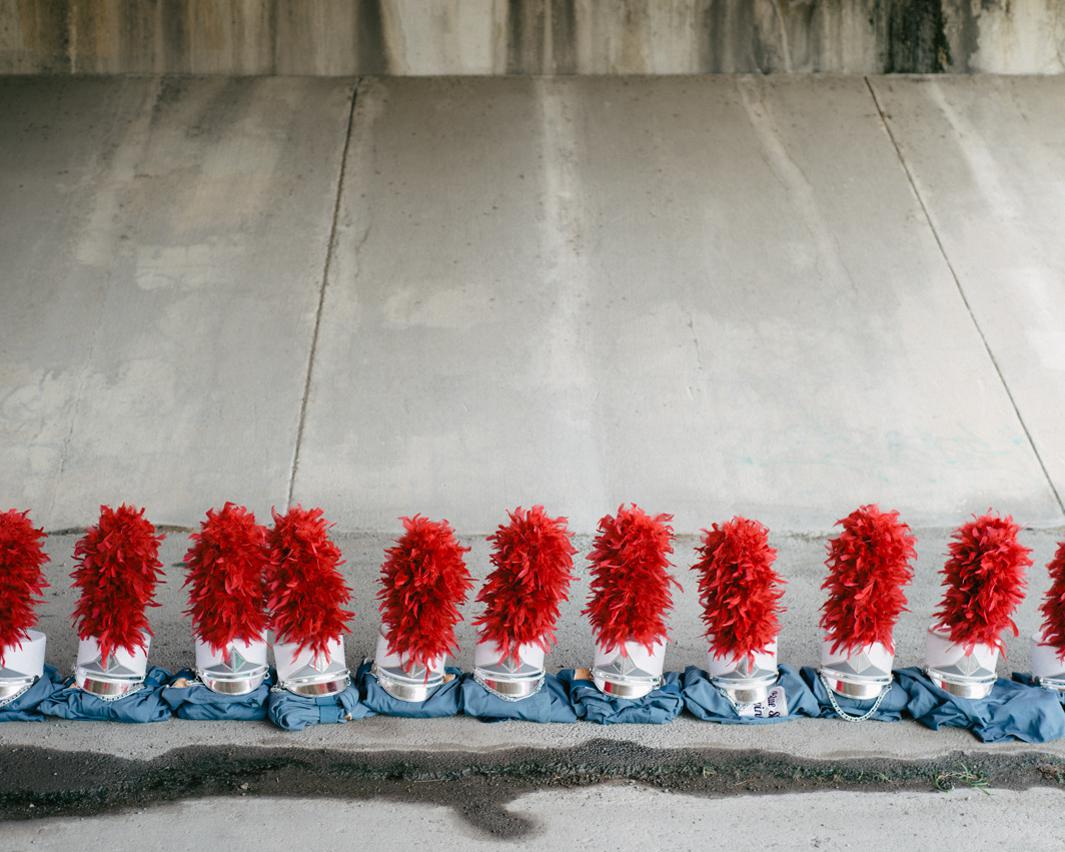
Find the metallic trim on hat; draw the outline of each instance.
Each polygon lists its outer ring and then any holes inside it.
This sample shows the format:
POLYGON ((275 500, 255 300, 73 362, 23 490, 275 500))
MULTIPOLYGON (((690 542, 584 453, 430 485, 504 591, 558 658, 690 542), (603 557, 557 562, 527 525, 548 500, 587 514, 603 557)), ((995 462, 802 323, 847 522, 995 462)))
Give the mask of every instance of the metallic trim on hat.
POLYGON ((1062 692, 1065 692, 1065 672, 1060 675, 1055 677, 1036 677, 1035 680, 1038 685, 1046 689, 1062 692))
POLYGON ((20 677, 0 677, 0 706, 6 705, 20 696, 36 683, 38 678, 35 676, 24 676, 20 677))
POLYGON ((75 681, 79 688, 104 700, 115 700, 121 698, 138 690, 143 686, 143 679, 106 679, 83 672, 75 681))
POLYGON ((924 671, 933 684, 952 695, 963 698, 980 700, 987 697, 991 692, 997 680, 997 675, 993 674, 989 677, 980 677, 954 676, 928 666, 924 671))
POLYGON ((503 700, 516 701, 537 694, 542 688, 545 681, 545 673, 541 672, 534 678, 523 677, 516 679, 510 679, 496 675, 484 675, 480 669, 474 669, 474 680, 487 690, 503 700))
POLYGON ((246 659, 234 646, 230 651, 228 662, 224 660, 210 666, 197 669, 197 674, 201 682, 214 692, 227 695, 245 695, 255 691, 264 682, 269 668, 263 664, 257 664, 246 659))
POLYGON ((346 672, 339 677, 332 673, 321 679, 306 678, 297 680, 290 680, 281 685, 284 689, 298 695, 311 698, 324 697, 339 694, 350 686, 350 675, 346 672))

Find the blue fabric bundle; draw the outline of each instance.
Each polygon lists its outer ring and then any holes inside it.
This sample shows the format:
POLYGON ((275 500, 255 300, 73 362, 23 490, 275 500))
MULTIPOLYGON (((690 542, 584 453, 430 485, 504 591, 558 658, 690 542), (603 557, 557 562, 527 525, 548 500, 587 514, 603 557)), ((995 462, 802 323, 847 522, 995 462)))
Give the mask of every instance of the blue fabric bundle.
POLYGON ((685 706, 678 673, 665 673, 662 685, 643 698, 634 700, 608 696, 602 693, 591 679, 576 679, 574 670, 568 669, 559 673, 558 680, 569 693, 570 703, 579 719, 600 724, 634 723, 639 724, 665 724, 676 718, 685 706))
POLYGON ((270 690, 267 705, 267 716, 276 726, 287 731, 299 731, 311 726, 321 724, 339 724, 371 717, 375 714, 361 702, 357 685, 352 684, 336 695, 313 698, 297 695, 277 686, 270 690))
POLYGON ((40 704, 63 686, 63 678, 56 669, 45 664, 43 674, 25 691, 15 698, 0 705, 0 722, 13 721, 43 721, 44 717, 39 708, 40 704))
POLYGON ((425 702, 410 702, 397 699, 387 693, 380 685, 376 677, 371 672, 372 663, 367 661, 360 666, 356 679, 364 704, 373 711, 380 714, 410 718, 437 718, 457 715, 462 712, 462 674, 460 669, 453 667, 446 667, 445 672, 453 676, 451 680, 438 687, 425 702))
POLYGON ((555 675, 547 674, 540 690, 533 695, 514 701, 503 699, 488 690, 471 675, 464 676, 461 683, 463 713, 487 721, 518 720, 545 723, 569 723, 577 721, 577 715, 570 703, 568 690, 555 675))
MULTIPOLYGON (((1036 682, 1035 677, 1028 673, 1013 673, 1013 680, 1017 682, 1031 687, 1042 688, 1036 682)), ((1050 690, 1046 690, 1057 697, 1060 703, 1065 707, 1065 691, 1050 690)))
POLYGON ((830 693, 815 667, 803 667, 801 673, 803 678, 817 702, 820 711, 812 715, 822 718, 842 718, 833 705, 833 701, 853 721, 898 722, 910 706, 910 694, 897 678, 891 683, 887 695, 876 705, 877 699, 861 700, 830 693))
POLYGON ((172 683, 163 689, 162 697, 177 717, 187 720, 204 721, 252 721, 265 719, 267 714, 267 702, 274 679, 272 670, 268 673, 262 685, 250 693, 243 695, 228 695, 214 692, 199 680, 196 674, 190 670, 182 670, 174 678, 172 683), (185 686, 174 685, 183 680, 188 681, 185 686))
POLYGON ((978 700, 956 697, 935 686, 923 671, 917 668, 907 668, 896 672, 896 677, 910 695, 908 711, 918 722, 934 730, 944 726, 967 728, 982 742, 998 742, 1016 739, 1030 743, 1042 743, 1065 736, 1065 712, 1056 694, 1051 691, 1000 678, 987 698, 978 700))
POLYGON ((819 715, 818 703, 804 681, 792 667, 781 665, 779 669, 779 676, 765 703, 735 706, 713 683, 706 672, 696 666, 687 666, 683 676, 683 695, 685 707, 698 718, 704 721, 732 724, 761 724, 785 722, 798 717, 819 715))
POLYGON ((105 700, 73 685, 73 678, 69 678, 64 685, 39 704, 38 709, 43 714, 71 720, 87 720, 114 721, 126 723, 141 723, 165 721, 171 717, 171 710, 162 697, 163 688, 170 680, 169 672, 159 667, 150 667, 141 688, 116 700, 105 700))

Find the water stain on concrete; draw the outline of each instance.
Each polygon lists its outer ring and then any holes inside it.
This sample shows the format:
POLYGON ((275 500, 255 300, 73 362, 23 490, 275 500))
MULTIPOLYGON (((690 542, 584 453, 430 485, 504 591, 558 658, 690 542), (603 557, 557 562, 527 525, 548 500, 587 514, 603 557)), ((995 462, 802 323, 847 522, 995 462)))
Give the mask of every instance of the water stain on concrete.
POLYGON ((508 804, 521 795, 540 789, 582 787, 604 783, 630 782, 685 795, 709 797, 833 790, 878 791, 949 789, 954 786, 1024 789, 1033 786, 1065 786, 1065 760, 1045 755, 958 754, 934 760, 914 762, 882 759, 807 761, 776 754, 712 750, 653 749, 630 743, 596 740, 569 750, 523 749, 484 753, 412 752, 351 753, 295 748, 264 749, 180 748, 148 762, 108 755, 32 748, 9 748, 0 753, 0 819, 32 819, 62 816, 86 816, 206 796, 280 796, 429 803, 449 807, 480 832, 499 839, 518 839, 534 830, 527 819, 508 810, 508 804))

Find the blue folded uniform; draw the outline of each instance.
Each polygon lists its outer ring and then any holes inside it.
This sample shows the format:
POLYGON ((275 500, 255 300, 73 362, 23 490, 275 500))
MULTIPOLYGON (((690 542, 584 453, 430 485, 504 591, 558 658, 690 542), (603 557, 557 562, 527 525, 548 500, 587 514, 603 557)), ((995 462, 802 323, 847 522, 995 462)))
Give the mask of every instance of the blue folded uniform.
POLYGON ((810 690, 796 671, 789 666, 782 665, 778 668, 780 673, 765 702, 754 704, 736 705, 719 689, 714 685, 705 671, 695 666, 686 667, 683 677, 683 695, 685 707, 700 720, 730 724, 766 724, 782 722, 801 717, 819 716, 819 707, 810 690))
POLYGON ((0 722, 13 721, 43 721, 44 717, 39 709, 39 705, 57 691, 63 687, 63 678, 56 669, 49 665, 45 665, 43 675, 39 678, 24 692, 0 705, 0 722))
POLYGON ((801 671, 802 678, 808 686, 818 705, 818 711, 815 715, 821 718, 847 718, 851 721, 865 721, 896 722, 902 719, 910 704, 910 695, 906 688, 895 678, 888 689, 887 694, 878 699, 861 700, 837 695, 828 690, 815 667, 803 667, 801 671), (840 711, 847 716, 842 716, 840 711))
POLYGON ((361 702, 358 687, 353 683, 336 695, 313 698, 297 695, 275 685, 270 691, 267 706, 267 717, 278 727, 287 731, 299 731, 314 725, 325 724, 340 724, 370 717, 375 714, 361 702))
POLYGON ((1042 688, 1000 678, 987 698, 978 700, 956 697, 935 686, 923 671, 917 668, 907 668, 896 672, 896 677, 909 694, 908 712, 920 723, 934 730, 944 726, 966 728, 983 742, 1001 742, 1015 739, 1030 743, 1042 743, 1065 736, 1065 711, 1056 694, 1042 688))
POLYGON ((162 698, 163 687, 170 681, 170 674, 162 668, 152 667, 148 671, 141 688, 116 700, 105 700, 73 685, 73 678, 68 678, 63 687, 55 691, 38 705, 39 711, 46 715, 72 720, 116 721, 126 723, 144 723, 165 721, 171 717, 171 708, 162 698))
POLYGON ((577 715, 570 703, 568 690, 555 675, 547 674, 540 690, 533 695, 514 701, 503 699, 486 689, 471 675, 463 676, 461 686, 463 711, 466 715, 488 721, 517 720, 544 723, 568 723, 577 721, 577 715))
POLYGON ((252 721, 265 719, 270 688, 274 682, 273 671, 268 672, 263 684, 252 692, 244 695, 228 695, 214 692, 201 682, 192 670, 181 670, 162 691, 162 697, 177 718, 199 721, 252 721))
POLYGON ((676 718, 685 706, 678 673, 665 673, 662 685, 641 699, 629 699, 607 696, 598 689, 592 680, 576 679, 574 670, 568 669, 559 673, 558 680, 569 693, 570 703, 579 719, 600 724, 665 724, 676 718))
MULTIPOLYGON (((1028 686, 1041 688, 1036 682, 1034 676, 1028 673, 1014 673, 1012 679, 1017 682, 1028 686)), ((1047 690, 1050 694, 1055 695, 1063 706, 1065 706, 1065 691, 1051 690, 1047 690)))
POLYGON ((380 685, 375 675, 371 673, 372 662, 366 661, 359 667, 356 679, 363 701, 373 712, 386 715, 410 718, 438 718, 459 715, 462 711, 462 674, 460 669, 453 667, 446 667, 446 673, 452 676, 450 680, 436 689, 428 699, 422 702, 410 702, 397 699, 387 693, 380 685))

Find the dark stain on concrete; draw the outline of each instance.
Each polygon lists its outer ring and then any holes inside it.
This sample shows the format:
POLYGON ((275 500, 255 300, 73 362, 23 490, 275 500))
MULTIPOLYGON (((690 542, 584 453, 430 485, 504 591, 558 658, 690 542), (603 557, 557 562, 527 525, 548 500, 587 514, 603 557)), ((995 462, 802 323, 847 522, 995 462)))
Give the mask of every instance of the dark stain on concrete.
POLYGON ((545 36, 545 8, 542 0, 508 0, 506 11, 505 69, 507 74, 537 74, 544 73, 544 60, 542 48, 545 36))
POLYGON ((359 0, 356 15, 356 65, 358 73, 369 75, 386 75, 390 73, 391 67, 390 54, 385 31, 382 0, 359 0))
POLYGON ((946 23, 942 0, 892 0, 888 5, 886 17, 884 73, 940 73, 946 71, 951 64, 951 52, 945 29, 946 23))
POLYGON ((579 71, 578 62, 577 34, 578 30, 576 7, 576 0, 551 0, 551 19, 552 53, 549 59, 551 65, 550 72, 557 74, 575 74, 579 71))
POLYGON ((471 825, 498 839, 517 839, 531 832, 530 821, 506 808, 517 796, 539 789, 580 787, 611 782, 631 782, 687 795, 710 797, 830 790, 941 790, 963 785, 1022 789, 1032 786, 1065 786, 1065 760, 1047 755, 957 754, 924 762, 875 759, 812 762, 777 754, 729 751, 652 749, 631 743, 598 740, 567 750, 523 749, 483 753, 429 752, 350 753, 296 748, 183 748, 146 762, 107 755, 26 747, 8 748, 0 752, 0 819, 29 819, 60 816, 85 816, 197 797, 259 795, 430 803, 453 808, 471 825))

